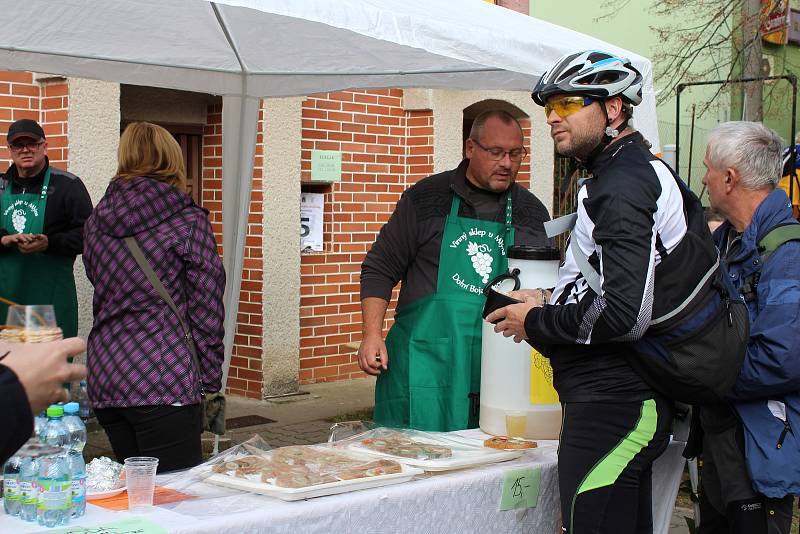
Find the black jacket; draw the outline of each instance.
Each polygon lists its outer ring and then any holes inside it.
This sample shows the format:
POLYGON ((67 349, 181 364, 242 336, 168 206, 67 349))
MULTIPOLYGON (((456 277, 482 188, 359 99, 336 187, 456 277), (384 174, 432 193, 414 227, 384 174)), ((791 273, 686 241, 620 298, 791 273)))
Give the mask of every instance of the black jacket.
POLYGON ((430 176, 412 186, 404 192, 388 222, 384 225, 362 264, 361 277, 361 298, 376 297, 390 301, 392 289, 399 281, 403 282, 397 305, 398 309, 435 292, 437 288, 439 256, 445 221, 450 211, 453 195, 457 194, 462 200, 458 216, 500 222, 505 221, 506 194, 512 194, 512 221, 515 231, 514 245, 545 246, 549 243, 542 224, 550 218, 545 206, 529 191, 516 183, 505 193, 494 194, 478 190, 468 184, 465 173, 469 160, 465 160, 455 169, 430 176))
MULTIPOLYGON (((44 253, 62 256, 76 256, 82 253, 83 245, 83 226, 92 211, 92 203, 88 192, 82 181, 75 175, 55 167, 50 167, 51 175, 48 189, 43 232, 48 237, 48 248, 44 253)), ((12 164, 0 180, 0 196, 9 185, 13 194, 25 192, 39 194, 41 190, 47 165, 38 175, 24 180, 18 176, 16 167, 12 164)), ((0 236, 14 233, 0 226, 0 236)), ((0 254, 12 249, 0 246, 0 254)))
POLYGON ((31 411, 27 396, 22 385, 15 374, 7 367, 0 365, 0 397, 3 403, 3 408, 0 412, 0 454, 0 465, 4 464, 6 460, 24 444, 31 435, 33 430, 33 415, 31 411))
POLYGON ((577 245, 601 278, 602 295, 596 294, 585 281, 569 246, 550 305, 531 310, 526 317, 525 328, 531 343, 550 358, 554 372, 554 384, 562 402, 636 402, 652 396, 653 392, 628 363, 628 358, 634 358, 631 343, 641 338, 653 316, 658 316, 665 297, 664 291, 656 291, 656 279, 660 289, 673 287, 678 295, 687 294, 686 284, 695 284, 693 265, 705 259, 680 245, 688 227, 681 192, 669 168, 651 153, 640 133, 633 133, 608 147, 589 166, 593 176, 585 181, 578 194, 578 218, 570 237, 577 245))

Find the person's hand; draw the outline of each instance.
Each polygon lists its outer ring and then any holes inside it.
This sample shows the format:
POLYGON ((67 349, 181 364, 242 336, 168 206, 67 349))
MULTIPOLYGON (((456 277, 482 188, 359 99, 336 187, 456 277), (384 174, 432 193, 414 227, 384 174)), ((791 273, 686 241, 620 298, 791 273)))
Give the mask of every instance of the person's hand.
POLYGON ((540 288, 534 289, 523 289, 509 292, 507 295, 523 302, 533 302, 534 307, 541 307, 548 303, 552 292, 548 290, 540 288))
POLYGON ((377 375, 381 374, 381 369, 386 370, 388 367, 388 355, 385 343, 381 334, 375 335, 365 336, 362 340, 357 353, 359 365, 362 370, 368 374, 373 375, 377 375))
POLYGON ((70 338, 58 341, 36 344, 5 344, 3 352, 10 350, 9 354, 0 363, 6 366, 14 372, 24 388, 33 413, 38 413, 51 404, 68 401, 68 395, 62 384, 80 380, 86 377, 87 371, 84 365, 67 363, 66 357, 78 355, 86 350, 86 342, 80 338, 70 338))
POLYGON ((532 308, 536 307, 536 299, 530 296, 526 301, 519 304, 514 304, 500 308, 494 311, 486 317, 486 322, 495 323, 494 332, 501 333, 506 337, 513 337, 515 342, 519 343, 524 340, 528 340, 524 325, 527 314, 532 308))
POLYGON ((35 234, 29 241, 21 243, 18 246, 19 251, 23 254, 28 254, 38 252, 43 252, 47 250, 49 243, 47 236, 43 234, 35 234))
POLYGON ((0 237, 0 243, 4 247, 8 248, 17 247, 22 243, 28 242, 31 238, 31 234, 11 234, 0 237))

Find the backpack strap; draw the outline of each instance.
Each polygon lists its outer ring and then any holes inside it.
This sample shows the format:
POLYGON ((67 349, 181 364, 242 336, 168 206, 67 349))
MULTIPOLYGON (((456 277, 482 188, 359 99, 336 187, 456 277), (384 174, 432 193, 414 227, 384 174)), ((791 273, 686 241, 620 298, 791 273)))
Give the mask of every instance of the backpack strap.
POLYGON ((744 279, 740 292, 747 303, 757 299, 757 289, 760 279, 761 273, 761 269, 772 253, 785 243, 791 241, 800 241, 800 224, 794 223, 786 223, 774 227, 765 234, 758 242, 757 247, 761 260, 761 268, 748 276, 744 279))
POLYGON ((766 261, 772 252, 788 241, 800 240, 800 224, 794 223, 788 223, 774 227, 758 241, 758 249, 762 259, 762 263, 766 261))
MULTIPOLYGON (((589 263, 588 258, 579 247, 576 240, 570 236, 570 249, 576 264, 589 287, 599 296, 601 293, 602 287, 600 274, 589 263)), ((547 236, 549 238, 571 231, 575 226, 577 219, 577 213, 572 213, 550 221, 545 222, 544 225, 547 236)))

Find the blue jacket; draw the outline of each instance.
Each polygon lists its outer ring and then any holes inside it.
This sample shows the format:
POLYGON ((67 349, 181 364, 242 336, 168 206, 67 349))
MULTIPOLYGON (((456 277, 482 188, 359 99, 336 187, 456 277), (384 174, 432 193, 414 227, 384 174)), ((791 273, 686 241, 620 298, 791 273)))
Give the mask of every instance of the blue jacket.
MULTIPOLYGON (((733 389, 730 399, 743 425, 745 441, 745 454, 749 473, 755 489, 768 497, 777 498, 790 494, 800 495, 800 241, 790 241, 781 246, 762 263, 757 247, 758 240, 777 225, 795 222, 786 193, 779 188, 768 195, 755 211, 751 223, 742 234, 739 255, 727 259, 730 276, 736 288, 741 288, 751 274, 760 271, 755 300, 747 303, 750 320, 750 340, 740 375, 733 389), (777 447, 783 433, 782 445, 777 447)), ((714 233, 718 247, 730 227, 727 222, 714 233)))

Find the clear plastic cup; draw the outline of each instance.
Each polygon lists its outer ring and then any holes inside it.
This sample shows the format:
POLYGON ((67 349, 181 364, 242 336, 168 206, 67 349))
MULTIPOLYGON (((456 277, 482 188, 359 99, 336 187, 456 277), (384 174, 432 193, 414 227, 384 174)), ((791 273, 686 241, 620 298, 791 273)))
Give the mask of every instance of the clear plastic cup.
POLYGON ((523 411, 508 411, 505 416, 506 422, 506 432, 509 437, 524 437, 525 435, 527 424, 527 412, 523 411))
POLYGON ((129 509, 132 513, 146 513, 152 509, 155 484, 155 477, 158 463, 158 459, 154 457, 132 457, 125 459, 124 463, 129 509))

